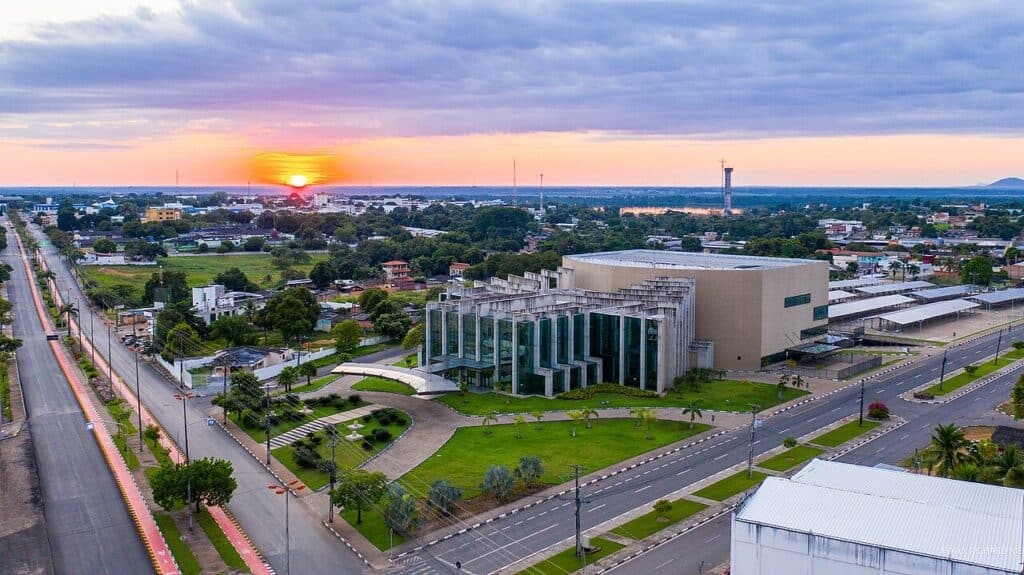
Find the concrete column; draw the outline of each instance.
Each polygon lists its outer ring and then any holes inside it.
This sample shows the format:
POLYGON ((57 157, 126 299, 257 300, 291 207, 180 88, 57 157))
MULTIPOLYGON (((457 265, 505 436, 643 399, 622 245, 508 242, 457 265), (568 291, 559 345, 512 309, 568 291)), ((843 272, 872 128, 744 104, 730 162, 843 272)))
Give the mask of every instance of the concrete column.
POLYGON ((425 312, 424 322, 425 324, 424 342, 421 355, 426 357, 421 357, 419 364, 420 366, 426 365, 425 359, 432 357, 431 340, 431 336, 430 338, 432 323, 430 309, 428 308, 425 312))
POLYGON ((448 355, 449 351, 448 349, 447 326, 447 314, 443 307, 440 312, 441 324, 441 351, 442 355, 448 355))

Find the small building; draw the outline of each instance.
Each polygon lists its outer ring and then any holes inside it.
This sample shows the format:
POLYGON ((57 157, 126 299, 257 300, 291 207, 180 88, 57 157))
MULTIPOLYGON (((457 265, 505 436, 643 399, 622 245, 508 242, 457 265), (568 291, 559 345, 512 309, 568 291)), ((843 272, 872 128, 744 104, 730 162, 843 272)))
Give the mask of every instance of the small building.
POLYGON ((143 218, 142 219, 143 222, 151 222, 174 221, 182 219, 182 212, 181 208, 155 207, 147 207, 143 218))
POLYGON ((233 348, 227 348, 216 354, 212 362, 213 366, 220 368, 228 367, 232 371, 242 370, 247 371, 253 371, 279 364, 292 359, 293 351, 286 349, 281 349, 257 346, 240 346, 233 348))
POLYGON ((258 310, 265 306, 264 296, 255 293, 235 291, 227 292, 224 286, 219 284, 211 284, 204 286, 192 288, 192 310, 198 317, 202 318, 205 323, 209 324, 221 317, 244 314, 250 309, 258 310))
POLYGON ((454 279, 458 279, 461 280, 465 271, 470 267, 470 264, 462 262, 453 262, 449 267, 449 276, 454 279))
POLYGON ((731 531, 731 575, 806 575, 827 573, 894 575, 1019 575, 1024 557, 1024 490, 815 459, 791 478, 770 477, 733 512, 731 531))
POLYGON ((395 289, 410 289, 414 284, 412 277, 412 270, 407 261, 393 260, 381 264, 383 272, 384 270, 386 283, 391 287, 395 289))

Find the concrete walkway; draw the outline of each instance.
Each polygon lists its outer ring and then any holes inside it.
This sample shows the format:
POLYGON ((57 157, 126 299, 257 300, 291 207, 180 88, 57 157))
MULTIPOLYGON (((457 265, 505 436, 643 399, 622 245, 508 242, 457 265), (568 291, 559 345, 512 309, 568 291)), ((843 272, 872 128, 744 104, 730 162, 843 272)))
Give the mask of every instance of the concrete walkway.
POLYGON ((272 438, 270 443, 272 450, 293 443, 309 434, 316 432, 328 426, 360 418, 378 409, 385 407, 372 403, 368 405, 323 417, 306 423, 289 431, 272 438))

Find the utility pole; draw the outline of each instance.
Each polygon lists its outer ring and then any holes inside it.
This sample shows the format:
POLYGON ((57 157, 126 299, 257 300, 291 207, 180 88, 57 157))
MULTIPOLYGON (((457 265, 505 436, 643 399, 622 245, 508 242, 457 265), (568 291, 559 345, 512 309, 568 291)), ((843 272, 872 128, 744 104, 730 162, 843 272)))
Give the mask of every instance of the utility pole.
POLYGON ((998 333, 997 346, 995 356, 994 365, 998 367, 999 353, 1000 353, 1002 334, 1003 331, 1001 327, 998 333))
POLYGON ((226 359, 224 367, 223 384, 223 401, 225 401, 223 408, 223 420, 225 425, 227 424, 228 412, 227 400, 228 388, 228 381, 230 374, 230 359, 226 359))
POLYGON ((264 418, 266 438, 266 465, 270 466, 270 439, 271 423, 269 385, 264 385, 265 395, 265 418, 264 418))
POLYGON ((750 436, 748 452, 748 469, 747 467, 748 478, 752 477, 754 442, 756 423, 756 415, 761 406, 754 404, 750 405, 752 419, 750 429, 750 436))
POLYGON ((863 422, 864 409, 865 387, 865 380, 861 378, 860 383, 860 396, 859 401, 860 405, 859 414, 859 422, 858 426, 862 428, 863 422))
POLYGON ((940 373, 940 379, 938 387, 939 391, 943 390, 944 376, 946 370, 947 362, 947 352, 948 351, 944 350, 940 373))
POLYGON ((188 435, 187 410, 187 400, 195 396, 190 393, 175 394, 174 398, 182 401, 184 430, 185 452, 185 463, 187 486, 187 501, 189 525, 189 530, 193 531, 192 500, 190 457, 188 435))
POLYGON ((576 554, 579 557, 583 557, 585 553, 582 543, 581 534, 581 501, 579 489, 579 474, 583 466, 576 464, 570 465, 573 468, 575 481, 575 520, 576 554))
POLYGON ((93 365, 95 366, 96 343, 94 329, 94 321, 93 323, 94 316, 90 304, 89 308, 88 313, 90 321, 90 340, 91 357, 93 365))
MULTIPOLYGON (((334 492, 336 479, 336 471, 335 448, 337 444, 337 428, 335 423, 327 426, 325 430, 328 440, 328 445, 331 450, 331 456, 329 472, 330 493, 334 492)), ((333 503, 328 496, 329 512, 329 516, 328 523, 333 523, 333 503)))
POLYGON ((296 367, 300 367, 300 362, 302 350, 302 341, 305 336, 299 335, 298 338, 298 347, 296 355, 296 367))
POLYGON ((178 337, 178 347, 177 354, 179 357, 179 385, 184 387, 184 377, 183 379, 184 366, 183 339, 184 333, 179 330, 178 337))
MULTIPOLYGON (((135 367, 135 382, 137 401, 137 405, 139 414, 140 452, 142 451, 142 431, 143 433, 141 406, 141 399, 138 356, 138 342, 136 336, 136 318, 133 313, 132 323, 133 333, 132 345, 135 367)), ((108 333, 108 365, 112 366, 112 360, 110 354, 109 331, 108 333)))

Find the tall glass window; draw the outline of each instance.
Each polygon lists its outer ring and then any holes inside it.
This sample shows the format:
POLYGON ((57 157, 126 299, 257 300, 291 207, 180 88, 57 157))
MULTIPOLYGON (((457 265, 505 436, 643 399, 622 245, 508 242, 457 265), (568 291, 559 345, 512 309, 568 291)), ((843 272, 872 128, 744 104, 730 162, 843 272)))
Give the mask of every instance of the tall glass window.
POLYGON ((447 319, 446 330, 447 345, 448 355, 455 356, 459 355, 458 339, 460 326, 459 323, 459 315, 457 311, 446 312, 447 319))
MULTIPOLYGON (((590 317, 590 355, 599 358, 602 363, 602 377, 605 382, 619 383, 619 320, 618 316, 593 313, 590 317)), ((588 377, 588 385, 592 382, 588 377)))
POLYGON ((658 321, 648 319, 645 320, 646 354, 645 360, 646 374, 645 389, 652 390, 657 389, 659 355, 658 354, 658 321))
POLYGON ((557 327, 556 332, 556 359, 559 364, 567 364, 569 361, 569 316, 558 316, 556 323, 557 327))
POLYGON ((549 368, 552 366, 551 357, 551 350, 552 322, 550 318, 545 317, 540 319, 538 323, 540 328, 539 333, 540 340, 539 343, 540 361, 539 362, 541 367, 549 368))
POLYGON ((555 370, 553 373, 553 393, 558 394, 566 391, 565 386, 565 375, 564 371, 560 370, 555 370))
POLYGON ((545 388, 543 377, 534 373, 536 365, 536 360, 534 352, 534 339, 536 335, 533 322, 525 321, 517 324, 517 348, 516 352, 518 387, 518 392, 525 395, 534 394, 544 394, 545 388))
POLYGON ((640 368, 641 358, 641 345, 643 334, 641 327, 642 322, 641 318, 631 317, 625 317, 624 334, 624 343, 625 347, 624 368, 625 372, 624 379, 625 386, 640 388, 641 372, 640 368))
POLYGON ((514 357, 512 342, 512 324, 511 320, 499 320, 498 324, 499 332, 498 350, 499 358, 499 362, 498 381, 502 384, 511 383, 512 371, 512 364, 514 357))
POLYGON ((582 368, 578 366, 570 368, 570 389, 577 389, 581 387, 581 374, 582 368))
POLYGON ((573 359, 577 361, 583 361, 585 357, 585 349, 584 345, 585 341, 585 321, 584 314, 580 313, 573 316, 573 329, 574 333, 573 342, 573 359))
POLYGON ((493 317, 482 316, 480 324, 481 346, 481 361, 488 363, 494 363, 494 328, 493 317))
POLYGON ((442 332, 441 313, 440 309, 433 309, 429 311, 430 325, 430 334, 429 332, 431 355, 434 359, 442 355, 442 332))
POLYGON ((463 315, 463 351, 462 356, 475 359, 476 355, 476 314, 469 313, 463 315))

